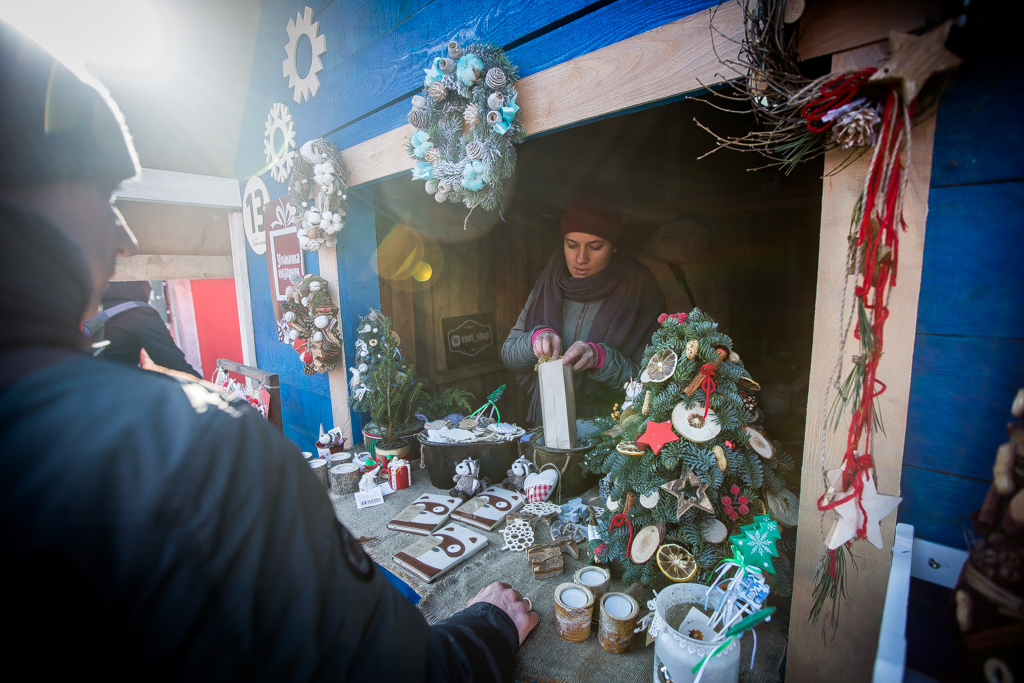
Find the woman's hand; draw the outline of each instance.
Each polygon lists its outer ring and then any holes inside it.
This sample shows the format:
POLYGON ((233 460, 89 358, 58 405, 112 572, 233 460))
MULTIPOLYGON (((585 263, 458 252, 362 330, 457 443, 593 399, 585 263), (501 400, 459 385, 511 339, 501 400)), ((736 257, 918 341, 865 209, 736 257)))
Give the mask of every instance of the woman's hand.
POLYGON ((507 583, 499 582, 494 582, 483 589, 468 602, 467 607, 478 602, 487 602, 496 606, 507 614, 513 621, 518 631, 520 646, 539 621, 539 615, 532 610, 532 604, 528 598, 524 598, 507 583))
POLYGON ((588 343, 584 341, 577 341, 571 345, 564 355, 562 360, 563 364, 572 364, 572 369, 577 372, 593 368, 597 365, 598 359, 593 347, 588 343))
POLYGON ((537 358, 547 358, 558 359, 561 355, 561 338, 551 330, 544 330, 537 333, 533 338, 532 349, 537 358))

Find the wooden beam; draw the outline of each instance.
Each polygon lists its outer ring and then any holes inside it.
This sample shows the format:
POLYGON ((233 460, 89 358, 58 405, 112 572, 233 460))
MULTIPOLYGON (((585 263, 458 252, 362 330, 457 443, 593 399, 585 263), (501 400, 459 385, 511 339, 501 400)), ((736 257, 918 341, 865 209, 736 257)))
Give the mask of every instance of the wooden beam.
POLYGON ((188 280, 197 279, 232 278, 233 274, 232 256, 169 255, 140 254, 116 259, 115 271, 111 281, 130 281, 180 279, 188 280))
POLYGON ((228 216, 232 263, 241 338, 243 363, 254 368, 257 364, 252 307, 248 268, 247 241, 244 235, 244 227, 241 211, 232 211, 228 216))
MULTIPOLYGON (((347 443, 354 444, 351 412, 349 406, 348 386, 346 379, 346 365, 344 345, 344 340, 342 340, 341 356, 335 369, 327 374, 333 421, 333 427, 341 429, 347 443)), ((332 301, 341 302, 339 291, 339 281, 338 258, 336 248, 321 248, 318 253, 320 274, 328 283, 332 301)), ((337 332, 340 337, 342 332, 340 325, 337 332)))
POLYGON ((937 0, 901 0, 897 2, 890 0, 820 0, 808 4, 800 23, 799 55, 802 60, 848 50, 885 39, 892 30, 908 32, 925 27, 929 18, 938 19, 941 3, 937 0))
POLYGON ((238 179, 143 168, 139 179, 127 181, 114 191, 115 198, 149 202, 232 208, 241 208, 241 200, 238 179))
MULTIPOLYGON (((801 489, 800 523, 798 533, 787 670, 787 679, 801 681, 871 681, 892 554, 896 515, 890 515, 881 523, 884 545, 880 550, 863 542, 856 543, 857 569, 849 574, 848 599, 843 603, 838 635, 827 648, 822 643, 820 626, 809 622, 814 575, 825 548, 822 529, 828 530, 830 522, 817 510, 816 501, 823 490, 822 469, 838 467, 845 449, 847 421, 835 431, 827 431, 825 453, 821 452, 824 391, 838 352, 839 304, 846 273, 847 238, 851 214, 863 184, 869 160, 866 155, 841 172, 824 178, 813 341, 801 489)), ((885 333, 885 351, 879 364, 878 376, 888 387, 879 399, 887 433, 874 436, 874 460, 880 493, 899 495, 921 275, 935 117, 929 117, 913 128, 911 165, 904 210, 908 230, 900 235, 899 280, 891 295, 885 333)), ((878 65, 888 57, 887 47, 877 44, 833 56, 833 72, 878 65)), ((844 163, 848 154, 839 149, 825 156, 826 175, 844 163)), ((848 344, 845 353, 845 368, 858 347, 848 344)))
MULTIPOLYGON (((743 35, 742 15, 738 3, 730 3, 692 15, 560 64, 522 79, 517 85, 524 124, 529 135, 535 135, 696 90, 738 76, 720 63, 719 58, 733 59, 738 52, 738 41, 743 35)), ((407 124, 342 151, 342 156, 350 172, 349 184, 353 186, 388 177, 411 169, 414 165, 404 146, 415 129, 407 124)))

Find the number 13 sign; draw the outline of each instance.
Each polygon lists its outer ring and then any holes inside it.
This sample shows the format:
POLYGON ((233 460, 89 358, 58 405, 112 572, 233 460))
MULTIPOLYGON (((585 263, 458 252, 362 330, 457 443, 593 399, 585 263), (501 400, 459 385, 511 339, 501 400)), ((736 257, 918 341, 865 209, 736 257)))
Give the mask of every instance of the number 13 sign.
POLYGON ((242 203, 242 209, 244 232, 249 245, 257 255, 264 255, 267 247, 266 236, 265 217, 264 213, 266 204, 270 201, 270 196, 267 188, 262 180, 258 177, 251 177, 245 187, 242 203))

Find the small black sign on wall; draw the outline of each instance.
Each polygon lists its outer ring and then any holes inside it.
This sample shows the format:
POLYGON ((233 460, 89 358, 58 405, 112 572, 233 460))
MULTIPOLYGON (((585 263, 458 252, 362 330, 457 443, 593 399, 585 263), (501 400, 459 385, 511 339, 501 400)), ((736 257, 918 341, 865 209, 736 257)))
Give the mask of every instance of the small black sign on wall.
POLYGON ((488 312, 441 319, 444 338, 447 367, 450 369, 469 366, 496 360, 498 356, 498 341, 495 337, 496 331, 493 312, 488 312))

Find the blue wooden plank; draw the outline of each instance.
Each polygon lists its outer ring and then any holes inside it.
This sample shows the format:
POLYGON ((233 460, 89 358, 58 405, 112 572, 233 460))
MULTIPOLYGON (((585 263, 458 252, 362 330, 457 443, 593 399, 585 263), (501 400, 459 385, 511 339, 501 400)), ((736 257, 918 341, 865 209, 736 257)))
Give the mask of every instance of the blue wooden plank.
MULTIPOLYGON (((408 94, 422 86, 421 69, 435 56, 445 54, 446 41, 454 39, 465 45, 476 40, 487 40, 500 45, 510 44, 536 33, 557 27, 510 50, 509 54, 524 76, 702 10, 716 3, 705 0, 671 1, 620 0, 607 5, 577 0, 572 2, 535 4, 479 0, 448 5, 431 4, 400 25, 369 44, 346 61, 325 70, 321 81, 327 93, 323 101, 319 95, 314 106, 295 112, 297 125, 327 133, 408 94), (560 27, 559 22, 575 12, 585 12, 592 7, 599 8, 560 27)), ((374 135, 404 123, 409 104, 397 105, 402 117, 392 116, 387 127, 374 135)), ((373 136, 369 135, 354 141, 359 142, 373 136)))
POLYGON ((902 472, 900 493, 903 499, 897 510, 897 521, 915 525, 915 537, 966 550, 965 533, 974 530, 969 516, 980 507, 989 488, 988 483, 911 467, 905 465, 902 472))
MULTIPOLYGON (((357 337, 356 329, 360 316, 367 314, 371 309, 381 309, 379 282, 376 270, 376 237, 374 191, 371 186, 349 190, 348 196, 349 206, 346 228, 339 233, 337 249, 340 297, 339 308, 345 347, 347 369, 353 367, 355 355, 354 343, 357 337)), ((361 427, 365 416, 352 412, 353 435, 356 441, 361 442, 361 427)))
POLYGON ((918 331, 923 333, 1024 338, 1024 310, 1020 294, 1024 291, 1024 214, 1024 182, 931 189, 929 197, 929 210, 918 315, 918 331))
POLYGON ((948 337, 918 334, 916 338, 910 395, 904 464, 986 480, 991 479, 991 470, 997 446, 1006 440, 1004 427, 1010 416, 1010 405, 1017 390, 1024 382, 1024 339, 1011 339, 968 337, 948 337))
POLYGON ((325 69, 320 75, 321 91, 312 107, 305 107, 295 112, 297 125, 324 133, 393 101, 422 86, 423 70, 434 57, 445 54, 448 41, 454 39, 464 45, 483 39, 502 46, 591 4, 594 0, 564 0, 558 3, 509 0, 464 0, 460 2, 434 2, 421 9, 401 24, 375 39, 343 61, 325 69))
POLYGON ((969 59, 956 76, 954 84, 944 93, 937 115, 931 181, 932 187, 1024 178, 1024 129, 1018 123, 1024 119, 1024 75, 1018 67, 1021 54, 1021 44, 1008 41, 1002 44, 1011 54, 998 54, 994 49, 988 54, 969 59))

